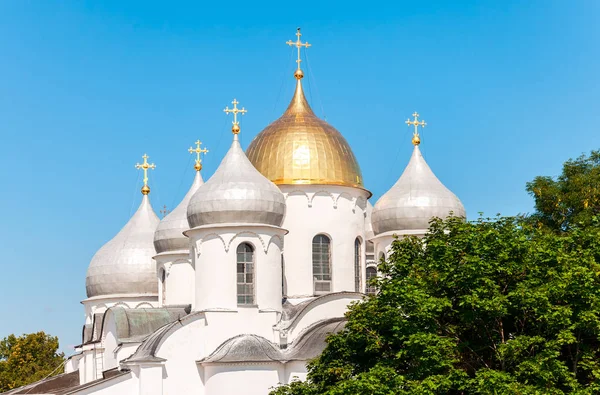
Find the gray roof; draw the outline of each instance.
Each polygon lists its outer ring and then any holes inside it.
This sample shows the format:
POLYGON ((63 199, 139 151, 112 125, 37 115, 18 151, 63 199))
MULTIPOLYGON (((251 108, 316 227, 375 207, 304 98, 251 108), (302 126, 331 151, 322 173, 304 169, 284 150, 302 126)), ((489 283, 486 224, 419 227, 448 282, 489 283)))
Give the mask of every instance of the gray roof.
POLYGON ((232 338, 223 343, 209 356, 201 361, 203 363, 220 363, 249 362, 266 362, 279 361, 283 360, 283 355, 277 346, 263 337, 251 334, 243 334, 232 338))
POLYGON ((276 326, 277 329, 286 331, 288 329, 302 317, 305 312, 310 311, 310 307, 314 304, 322 303, 323 300, 326 300, 344 297, 353 297, 358 300, 363 298, 364 294, 350 291, 342 291, 340 292, 335 292, 311 298, 296 304, 292 304, 287 299, 282 306, 282 314, 280 319, 276 326))
MULTIPOLYGON (((128 358, 123 362, 152 362, 163 361, 163 359, 156 356, 156 352, 161 342, 173 327, 177 325, 182 325, 180 321, 178 320, 161 327, 146 338, 143 342, 137 349, 134 354, 128 358)), ((195 315, 199 313, 191 313, 195 315)))
POLYGON ((3 395, 32 394, 30 395, 41 394, 47 394, 64 395, 73 394, 85 389, 117 379, 126 375, 130 374, 130 370, 120 370, 114 368, 102 372, 102 378, 83 384, 79 385, 79 371, 62 374, 43 379, 34 383, 11 390, 2 394, 3 395))
POLYGON ((290 303, 289 300, 285 300, 282 306, 282 315, 280 321, 291 321, 295 318, 310 304, 315 300, 321 297, 321 296, 314 298, 308 299, 299 303, 295 304, 290 303))
POLYGON ((187 217, 187 208, 192 197, 200 186, 204 184, 200 171, 196 171, 195 177, 191 187, 178 206, 164 218, 160 222, 154 235, 154 245, 157 253, 185 250, 189 250, 189 239, 182 233, 189 228, 187 217))
POLYGON ((82 344, 84 344, 90 341, 91 341, 93 334, 93 324, 91 323, 83 325, 82 334, 82 344))
POLYGON ((68 395, 72 394, 81 393, 80 391, 92 388, 101 384, 105 384, 110 381, 117 380, 121 378, 127 378, 123 376, 131 375, 131 372, 128 370, 119 370, 118 368, 114 368, 102 372, 102 378, 95 380, 89 382, 84 384, 78 385, 68 388, 56 393, 58 395, 68 395))
POLYGON ((131 343, 142 342, 150 335, 154 333, 160 328, 165 325, 177 321, 190 313, 191 305, 184 306, 172 306, 165 308, 131 309, 118 306, 109 308, 103 313, 94 314, 93 323, 84 326, 82 344, 100 341, 104 330, 104 326, 107 314, 113 313, 117 332, 115 335, 118 343, 131 343))
POLYGON ((153 242, 154 234, 159 221, 151 206, 148 195, 144 195, 138 210, 116 236, 102 247, 93 257, 89 266, 86 278, 86 289, 88 297, 92 297, 116 294, 142 294, 157 295, 158 289, 155 267, 152 258, 155 254, 153 242))
POLYGON ((429 221, 434 217, 446 218, 452 212, 454 216, 462 217, 466 216, 464 207, 459 199, 447 188, 441 183, 431 170, 425 161, 417 144, 407 166, 395 185, 378 200, 372 212, 372 224, 375 235, 391 231, 416 230, 425 230, 429 228, 429 221))
POLYGON ((331 333, 336 333, 342 330, 346 322, 345 318, 340 317, 321 321, 310 327, 293 343, 283 350, 275 344, 260 336, 249 334, 239 335, 229 339, 223 343, 207 357, 197 362, 200 363, 230 363, 271 362, 276 361, 281 362, 297 360, 306 361, 316 357, 325 349, 327 336, 331 333))
POLYGON ((236 134, 233 143, 215 173, 205 184, 201 186, 191 199, 187 212, 188 221, 191 228, 206 225, 233 223, 262 224, 281 226, 285 213, 285 200, 284 196, 277 186, 266 178, 251 164, 241 147, 236 134))
POLYGON ((93 314, 92 318, 92 322, 83 326, 82 337, 82 345, 88 343, 94 342, 100 340, 102 328, 104 320, 105 312, 101 313, 97 313, 93 314))
POLYGON ((161 327, 178 320, 190 313, 190 306, 185 307, 169 308, 129 309, 118 307, 110 308, 107 312, 111 311, 114 316, 117 331, 116 335, 118 343, 129 342, 141 342, 161 327))
POLYGON ((78 370, 73 372, 61 374, 54 376, 32 383, 28 385, 13 389, 9 391, 2 393, 3 395, 24 394, 60 394, 79 385, 79 374, 78 370))
POLYGON ((330 333, 338 333, 343 330, 347 321, 344 317, 339 317, 321 321, 310 327, 296 340, 288 347, 287 360, 300 360, 305 361, 315 358, 320 355, 326 346, 326 340, 330 333))

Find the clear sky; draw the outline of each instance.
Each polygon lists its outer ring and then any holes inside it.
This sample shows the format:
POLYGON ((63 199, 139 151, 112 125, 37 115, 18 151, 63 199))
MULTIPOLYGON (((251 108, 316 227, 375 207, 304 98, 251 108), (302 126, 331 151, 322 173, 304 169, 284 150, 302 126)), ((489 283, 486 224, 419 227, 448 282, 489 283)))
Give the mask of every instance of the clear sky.
POLYGON ((173 209, 185 193, 193 177, 192 160, 186 149, 199 137, 210 151, 204 162, 205 180, 214 172, 231 141, 230 122, 222 110, 235 96, 249 112, 243 117, 241 138, 244 148, 259 131, 283 112, 293 92, 294 50, 284 44, 301 25, 304 39, 313 44, 304 63, 305 89, 315 112, 329 121, 347 138, 361 164, 366 187, 373 192, 373 203, 397 180, 411 154, 410 131, 403 121, 416 110, 428 124, 422 135, 422 152, 435 174, 461 198, 471 219, 479 212, 510 215, 532 211, 532 201, 525 191, 525 183, 537 175, 557 175, 563 161, 600 147, 600 56, 598 51, 600 2, 593 0, 469 1, 311 2, 190 2, 160 1, 4 0, 0 4, 0 182, 2 281, 0 288, 0 336, 43 330, 59 336, 64 350, 80 342, 86 269, 94 252, 118 232, 140 202, 141 179, 134 166, 146 151, 158 168, 151 173, 152 202, 157 212, 164 204, 173 209))

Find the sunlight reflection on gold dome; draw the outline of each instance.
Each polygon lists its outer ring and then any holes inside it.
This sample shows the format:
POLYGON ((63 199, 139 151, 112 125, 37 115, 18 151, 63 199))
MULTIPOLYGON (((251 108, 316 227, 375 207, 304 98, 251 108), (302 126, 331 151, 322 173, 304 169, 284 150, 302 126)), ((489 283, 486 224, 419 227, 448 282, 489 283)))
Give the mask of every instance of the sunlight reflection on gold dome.
POLYGON ((343 136, 333 127, 315 115, 309 105, 304 95, 300 78, 296 77, 297 81, 296 90, 291 102, 284 114, 278 119, 266 127, 250 144, 246 153, 248 158, 257 169, 266 177, 276 184, 310 184, 337 185, 364 188, 361 171, 357 161, 349 145, 343 136))

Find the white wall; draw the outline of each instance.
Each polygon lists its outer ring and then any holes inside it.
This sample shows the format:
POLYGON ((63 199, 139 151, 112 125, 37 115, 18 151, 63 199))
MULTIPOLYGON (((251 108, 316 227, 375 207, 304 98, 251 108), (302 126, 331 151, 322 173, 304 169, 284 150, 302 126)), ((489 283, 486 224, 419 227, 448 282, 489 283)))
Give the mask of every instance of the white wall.
POLYGON ((162 364, 143 364, 138 366, 139 372, 139 394, 144 395, 163 395, 163 386, 164 372, 162 364))
POLYGON ((362 241, 361 262, 361 281, 364 285, 364 266, 365 215, 368 193, 361 189, 337 186, 299 185, 279 185, 286 198, 287 210, 283 225, 289 232, 285 237, 284 259, 285 263, 286 293, 287 297, 305 297, 313 295, 312 257, 312 239, 318 234, 325 234, 331 238, 332 280, 332 292, 355 291, 354 248, 354 242, 358 236, 362 241))
POLYGON ((206 331, 205 332, 206 320, 203 314, 196 314, 196 315, 182 319, 182 325, 175 326, 158 347, 155 355, 166 360, 164 366, 164 371, 165 379, 163 382, 163 394, 203 394, 203 384, 201 380, 196 361, 204 357, 205 353, 206 331))
POLYGON ((311 326, 315 323, 323 320, 338 317, 343 317, 350 303, 362 299, 362 295, 356 294, 331 294, 317 299, 309 305, 306 308, 301 314, 292 321, 287 329, 287 340, 289 344, 295 341, 302 332, 307 328, 311 326))
POLYGON ((163 292, 165 292, 164 297, 165 305, 185 305, 194 303, 195 289, 195 272, 189 254, 177 254, 165 253, 153 257, 157 262, 157 277, 159 293, 158 301, 161 308, 163 305, 163 292), (161 278, 161 270, 165 270, 166 274, 164 290, 161 278))
POLYGON ((288 384, 294 380, 297 379, 305 381, 307 377, 307 372, 306 363, 302 361, 292 361, 285 364, 285 381, 282 381, 282 384, 288 384))
POLYGON ((133 372, 122 376, 113 378, 105 382, 85 388, 79 390, 70 394, 85 395, 89 394, 100 395, 120 395, 124 394, 131 395, 141 395, 138 391, 138 381, 133 372))
POLYGON ((255 271, 255 302, 259 310, 272 310, 281 311, 281 301, 282 297, 281 284, 282 275, 281 270, 281 250, 283 243, 284 230, 280 228, 271 226, 255 226, 244 224, 228 226, 201 227, 186 232, 192 243, 192 257, 195 270, 195 302, 192 310, 237 310, 237 247, 244 242, 248 243, 254 247, 255 271))
MULTIPOLYGON (((226 340, 243 333, 259 335, 273 341, 274 337, 273 325, 277 322, 278 312, 267 312, 261 313, 255 308, 241 308, 236 312, 214 312, 198 313, 181 320, 182 325, 176 325, 159 345, 155 355, 166 360, 164 367, 166 379, 163 383, 165 394, 185 394, 200 393, 206 381, 206 377, 202 378, 204 371, 195 363, 209 355, 226 340)), ((264 394, 268 393, 263 386, 264 394)), ((212 392, 217 395, 222 392, 212 392)), ((275 381, 271 386, 279 381, 275 381)))
POLYGON ((376 262, 379 263, 380 258, 383 253, 387 259, 391 251, 393 241, 398 237, 399 238, 411 236, 416 236, 422 238, 428 230, 408 230, 410 231, 386 232, 374 237, 371 240, 374 244, 376 262))
POLYGON ((79 363, 83 356, 82 354, 77 354, 69 357, 67 363, 65 364, 65 368, 64 373, 70 373, 74 371, 79 370, 79 363))
POLYGON ((285 376, 285 370, 282 364, 277 362, 271 363, 208 365, 204 366, 205 390, 205 395, 236 395, 240 394, 249 395, 263 395, 268 394, 270 388, 276 386, 285 376))
POLYGON ((375 259, 378 264, 382 254, 387 258, 389 255, 389 251, 391 250, 391 246, 394 240, 393 235, 389 234, 385 234, 374 237, 371 241, 374 243, 375 259))

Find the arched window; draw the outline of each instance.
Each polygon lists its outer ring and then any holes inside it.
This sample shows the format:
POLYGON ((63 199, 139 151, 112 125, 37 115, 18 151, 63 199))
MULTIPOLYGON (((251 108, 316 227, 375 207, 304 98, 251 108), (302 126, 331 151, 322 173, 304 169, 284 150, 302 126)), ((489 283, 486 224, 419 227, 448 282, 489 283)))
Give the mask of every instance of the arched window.
POLYGON ((361 292, 361 269, 360 271, 361 264, 361 243, 359 238, 356 238, 354 245, 354 260, 355 282, 355 292, 361 292))
POLYGON ((371 241, 367 241, 366 244, 365 253, 367 262, 368 261, 374 261, 375 259, 375 252, 374 243, 371 241))
POLYGON ((238 305, 254 305, 254 249, 249 243, 242 243, 237 248, 237 301, 238 305))
POLYGON ((386 258, 386 257, 384 252, 380 252, 379 257, 379 261, 387 259, 386 258))
POLYGON ((161 292, 161 296, 162 304, 164 305, 166 301, 166 271, 163 267, 160 272, 161 292))
POLYGON ((376 289, 370 282, 371 279, 377 277, 377 269, 373 266, 371 266, 366 268, 366 294, 372 295, 376 293, 376 289))
POLYGON ((312 247, 312 251, 314 291, 315 295, 323 294, 331 292, 331 268, 330 239, 324 235, 318 235, 313 238, 312 247))

